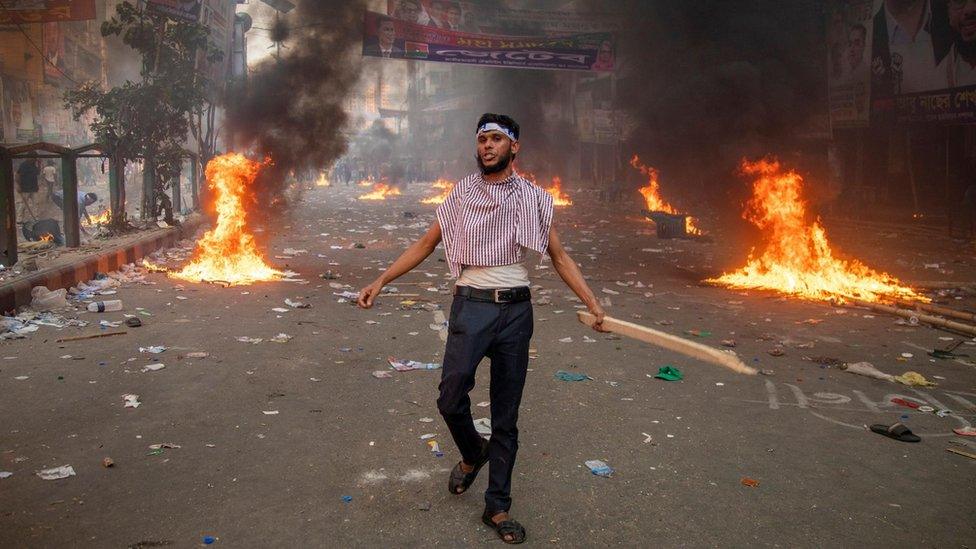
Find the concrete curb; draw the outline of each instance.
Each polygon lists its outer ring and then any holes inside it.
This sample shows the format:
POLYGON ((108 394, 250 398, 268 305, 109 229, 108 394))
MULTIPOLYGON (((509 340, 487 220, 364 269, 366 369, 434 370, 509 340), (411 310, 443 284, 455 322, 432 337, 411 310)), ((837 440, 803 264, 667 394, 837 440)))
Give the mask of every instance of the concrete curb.
POLYGON ((173 227, 126 244, 101 250, 95 254, 68 265, 47 268, 20 279, 0 284, 0 311, 7 313, 25 305, 29 305, 32 299, 31 290, 38 286, 45 286, 50 290, 69 288, 80 282, 92 280, 97 272, 105 273, 116 270, 122 265, 135 262, 159 249, 171 247, 184 238, 191 237, 206 220, 203 216, 191 216, 179 227, 173 227))

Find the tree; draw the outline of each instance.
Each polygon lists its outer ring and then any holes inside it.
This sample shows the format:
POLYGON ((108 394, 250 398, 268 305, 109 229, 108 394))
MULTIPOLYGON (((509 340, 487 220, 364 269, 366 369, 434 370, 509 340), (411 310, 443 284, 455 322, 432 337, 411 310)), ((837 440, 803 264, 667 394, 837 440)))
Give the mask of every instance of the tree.
MULTIPOLYGON (((205 103, 212 103, 213 83, 200 73, 198 60, 202 57, 211 63, 221 60, 222 52, 209 42, 209 29, 200 23, 176 20, 126 1, 119 4, 113 17, 101 25, 102 36, 117 36, 141 56, 140 82, 130 81, 106 91, 93 82, 65 93, 65 106, 71 109, 76 120, 88 111, 94 110, 96 116, 90 126, 97 139, 121 169, 126 163, 142 158, 147 176, 143 188, 142 217, 156 219, 157 197, 171 184, 178 184, 191 117, 196 113, 203 112, 205 103)), ((113 228, 123 228, 127 223, 123 212, 122 219, 112 219, 113 228)), ((124 191, 124 182, 120 182, 120 188, 124 191)))

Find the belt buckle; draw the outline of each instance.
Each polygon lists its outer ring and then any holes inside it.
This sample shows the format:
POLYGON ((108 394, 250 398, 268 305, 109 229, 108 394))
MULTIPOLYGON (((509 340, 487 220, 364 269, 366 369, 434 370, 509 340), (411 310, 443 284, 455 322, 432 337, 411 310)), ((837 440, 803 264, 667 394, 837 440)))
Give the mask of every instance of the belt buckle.
MULTIPOLYGON (((511 293, 511 289, 494 289, 494 299, 495 303, 506 303, 512 300, 511 299, 503 301, 499 295, 503 292, 507 292, 511 293)), ((512 297, 510 294, 510 298, 512 297)))

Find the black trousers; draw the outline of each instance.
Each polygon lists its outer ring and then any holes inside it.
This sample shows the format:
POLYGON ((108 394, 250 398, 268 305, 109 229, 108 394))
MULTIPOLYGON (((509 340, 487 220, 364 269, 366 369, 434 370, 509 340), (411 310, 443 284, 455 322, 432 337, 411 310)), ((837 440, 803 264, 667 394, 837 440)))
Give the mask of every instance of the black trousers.
POLYGON ((469 393, 474 386, 476 369, 484 356, 490 359, 490 392, 492 432, 488 445, 489 461, 489 483, 485 495, 486 509, 495 513, 509 510, 511 505, 511 478, 518 446, 518 415, 528 364, 529 343, 533 332, 533 317, 531 301, 506 304, 475 301, 456 295, 452 305, 449 324, 449 333, 444 359, 438 407, 465 462, 471 464, 478 462, 485 441, 476 431, 471 413, 469 393))

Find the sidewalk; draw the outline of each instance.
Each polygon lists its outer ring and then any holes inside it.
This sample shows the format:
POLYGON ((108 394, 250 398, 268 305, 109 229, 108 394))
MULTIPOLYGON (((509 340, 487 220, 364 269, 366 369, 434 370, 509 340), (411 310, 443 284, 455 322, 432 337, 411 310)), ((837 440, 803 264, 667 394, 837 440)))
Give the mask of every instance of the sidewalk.
POLYGON ((69 249, 35 272, 21 275, 14 279, 0 283, 0 312, 7 313, 30 303, 32 288, 45 285, 50 291, 60 288, 68 288, 81 282, 93 279, 98 271, 103 273, 116 270, 122 265, 135 262, 158 249, 174 246, 179 240, 192 237, 197 230, 206 222, 206 218, 200 215, 192 215, 186 219, 180 227, 160 228, 122 237, 95 250, 77 249, 69 249))

